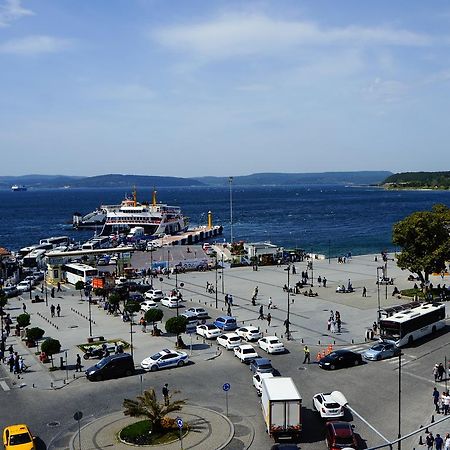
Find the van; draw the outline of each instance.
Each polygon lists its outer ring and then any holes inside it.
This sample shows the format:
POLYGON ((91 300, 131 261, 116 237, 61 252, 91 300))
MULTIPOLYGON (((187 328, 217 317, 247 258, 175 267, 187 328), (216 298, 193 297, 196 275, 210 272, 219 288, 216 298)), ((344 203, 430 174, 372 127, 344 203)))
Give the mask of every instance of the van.
POLYGON ((93 381, 99 381, 110 378, 114 378, 124 376, 129 376, 134 373, 135 369, 133 357, 127 353, 118 353, 120 354, 111 355, 102 359, 96 364, 88 368, 85 373, 88 380, 93 381))
POLYGON ((218 328, 224 331, 231 331, 237 329, 237 323, 235 318, 230 316, 220 316, 214 321, 214 325, 218 328))

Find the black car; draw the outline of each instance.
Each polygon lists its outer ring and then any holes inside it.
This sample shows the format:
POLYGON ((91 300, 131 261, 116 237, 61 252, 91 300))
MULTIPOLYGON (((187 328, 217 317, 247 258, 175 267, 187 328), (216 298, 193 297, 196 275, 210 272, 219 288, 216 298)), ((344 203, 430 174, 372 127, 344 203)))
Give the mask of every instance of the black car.
POLYGON ((279 443, 272 445, 271 450, 297 450, 300 448, 294 443, 279 443))
POLYGON ((353 352, 349 350, 336 350, 321 359, 318 364, 321 368, 326 369, 333 370, 339 368, 345 367, 356 366, 362 364, 362 355, 359 353, 353 352))
POLYGON ((128 297, 130 301, 136 302, 139 303, 141 303, 146 300, 145 299, 143 295, 137 292, 131 292, 128 297))
POLYGON ((99 381, 110 378, 115 378, 123 376, 131 376, 135 371, 134 361, 132 356, 127 353, 118 353, 120 354, 111 355, 102 359, 96 364, 88 368, 85 373, 87 378, 92 381, 99 381))

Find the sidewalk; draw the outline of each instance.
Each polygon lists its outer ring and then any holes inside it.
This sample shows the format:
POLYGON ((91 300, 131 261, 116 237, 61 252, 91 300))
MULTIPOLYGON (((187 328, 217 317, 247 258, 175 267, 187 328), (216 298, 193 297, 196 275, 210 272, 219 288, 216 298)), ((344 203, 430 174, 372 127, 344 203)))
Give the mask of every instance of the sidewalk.
MULTIPOLYGON (((209 450, 222 449, 226 447, 234 436, 234 427, 231 421, 224 415, 210 409, 192 405, 186 405, 178 416, 193 429, 182 439, 183 449, 209 450)), ((132 446, 120 442, 117 437, 118 432, 124 427, 131 423, 138 421, 140 419, 124 416, 123 412, 119 411, 102 417, 93 421, 81 428, 81 449, 85 450, 96 449, 129 450, 132 446)), ((74 433, 70 442, 70 450, 79 450, 80 446, 78 433, 74 433)), ((180 440, 162 446, 167 450, 180 450, 180 440)), ((154 446, 141 446, 145 448, 157 448, 154 446)))

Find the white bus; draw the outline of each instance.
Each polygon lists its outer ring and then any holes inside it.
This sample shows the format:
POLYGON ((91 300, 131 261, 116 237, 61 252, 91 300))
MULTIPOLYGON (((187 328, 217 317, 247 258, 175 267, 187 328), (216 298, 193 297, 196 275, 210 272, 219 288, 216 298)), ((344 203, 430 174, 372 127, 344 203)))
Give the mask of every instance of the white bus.
POLYGON ((87 265, 79 263, 69 263, 62 266, 65 273, 65 277, 69 283, 75 285, 79 281, 86 283, 91 282, 93 278, 99 274, 97 269, 87 265))
POLYGON ((406 345, 411 345, 414 341, 445 327, 445 305, 441 303, 423 303, 418 306, 396 313, 389 317, 380 320, 380 339, 392 341, 399 347, 406 345))

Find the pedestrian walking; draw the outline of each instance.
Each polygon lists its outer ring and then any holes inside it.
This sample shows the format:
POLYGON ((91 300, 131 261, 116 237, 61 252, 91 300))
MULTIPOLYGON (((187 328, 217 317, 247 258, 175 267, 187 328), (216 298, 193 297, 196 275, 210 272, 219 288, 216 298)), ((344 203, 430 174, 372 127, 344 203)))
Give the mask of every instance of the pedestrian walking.
POLYGON ((50 307, 51 316, 52 318, 55 317, 55 307, 56 306, 52 305, 50 307))
POLYGON ((230 316, 232 315, 231 305, 229 304, 228 303, 227 311, 227 315, 230 316))
POLYGON ((439 433, 437 433, 434 441, 436 450, 442 450, 442 449, 444 442, 442 438, 439 433))
POLYGON ((438 369, 439 365, 436 363, 433 368, 432 374, 433 374, 435 382, 439 381, 438 380, 438 376, 439 374, 438 369))
POLYGON ((367 297, 367 290, 365 286, 364 285, 362 292, 362 297, 367 297))
POLYGON ((435 409, 436 413, 440 413, 439 403, 440 395, 440 394, 436 387, 434 387, 432 395, 433 396, 433 400, 435 407, 435 409))
POLYGON ((447 433, 445 438, 444 445, 444 450, 450 450, 450 433, 447 433))
POLYGON ((303 364, 310 364, 310 352, 309 348, 305 345, 303 350, 304 352, 304 357, 303 364))
POLYGON ((26 368, 24 361, 24 360, 20 355, 19 360, 19 372, 22 373, 25 371, 25 366, 26 368))
POLYGON ((59 281, 57 284, 57 292, 61 292, 62 291, 61 287, 61 283, 59 281))
POLYGON ((167 407, 169 404, 169 392, 168 385, 167 383, 163 386, 162 391, 162 393, 164 398, 164 402, 167 407))
POLYGON ((61 309, 61 307, 59 303, 56 308, 57 316, 60 317, 61 309))
POLYGON ((76 362, 75 366, 76 372, 81 372, 81 358, 79 354, 77 354, 76 358, 76 362))
POLYGON ((284 320, 283 324, 285 328, 285 333, 288 337, 289 336, 290 330, 290 323, 287 318, 286 320, 285 318, 285 322, 284 320))
POLYGON ((12 354, 10 354, 8 358, 8 363, 10 372, 12 373, 14 369, 14 355, 12 354))
POLYGON ((448 415, 450 407, 450 396, 448 392, 447 390, 447 392, 443 392, 443 394, 441 400, 441 404, 443 408, 443 413, 444 415, 448 415))
POLYGON ((337 328, 337 332, 340 333, 341 333, 341 327, 342 323, 339 317, 336 321, 337 328))
POLYGON ((268 326, 270 326, 271 322, 271 316, 270 312, 269 312, 266 317, 268 326))
POLYGON ((260 305, 259 311, 259 315, 258 319, 261 320, 265 319, 264 318, 263 309, 263 305, 260 305))
POLYGON ((273 301, 272 303, 272 299, 273 298, 269 297, 268 309, 270 310, 272 307, 273 301))
POLYGON ((327 322, 327 330, 329 331, 331 330, 331 326, 333 319, 334 318, 330 317, 327 322))
POLYGON ((25 303, 23 303, 22 306, 23 313, 26 314, 26 312, 27 308, 25 303))
POLYGON ((327 283, 327 280, 324 276, 322 282, 323 283, 323 287, 325 288, 327 283))
POLYGON ((426 440, 427 450, 433 450, 434 442, 434 437, 432 433, 430 432, 429 432, 426 437, 425 442, 426 440))
POLYGON ((438 372, 438 381, 442 381, 445 373, 445 369, 442 363, 439 363, 437 370, 438 372))
POLYGON ((55 289, 56 288, 52 287, 51 292, 51 298, 54 298, 55 296, 55 289))
POLYGON ((143 333, 147 333, 146 332, 147 323, 144 317, 141 317, 140 322, 141 328, 143 333))

